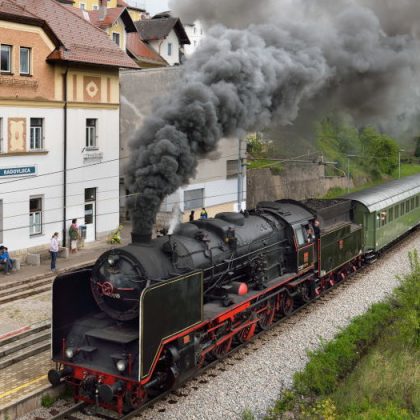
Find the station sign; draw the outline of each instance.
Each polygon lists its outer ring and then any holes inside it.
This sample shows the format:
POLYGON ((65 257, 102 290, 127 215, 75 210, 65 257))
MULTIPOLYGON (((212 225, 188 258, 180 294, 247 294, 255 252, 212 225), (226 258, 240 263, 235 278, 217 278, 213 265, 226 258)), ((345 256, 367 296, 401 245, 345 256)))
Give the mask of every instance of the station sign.
POLYGON ((37 173, 37 166, 33 165, 33 166, 16 167, 4 168, 0 168, 0 177, 10 177, 27 176, 36 175, 37 173))

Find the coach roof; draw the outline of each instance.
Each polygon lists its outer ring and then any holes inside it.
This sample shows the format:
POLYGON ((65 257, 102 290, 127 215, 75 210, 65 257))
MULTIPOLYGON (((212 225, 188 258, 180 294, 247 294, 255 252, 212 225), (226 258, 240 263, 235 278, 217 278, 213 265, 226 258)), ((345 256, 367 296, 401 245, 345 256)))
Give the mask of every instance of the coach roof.
POLYGON ((371 213, 385 208, 410 198, 420 193, 420 174, 415 175, 392 181, 386 183, 369 189, 364 191, 357 192, 346 195, 345 198, 359 202, 365 206, 371 213))

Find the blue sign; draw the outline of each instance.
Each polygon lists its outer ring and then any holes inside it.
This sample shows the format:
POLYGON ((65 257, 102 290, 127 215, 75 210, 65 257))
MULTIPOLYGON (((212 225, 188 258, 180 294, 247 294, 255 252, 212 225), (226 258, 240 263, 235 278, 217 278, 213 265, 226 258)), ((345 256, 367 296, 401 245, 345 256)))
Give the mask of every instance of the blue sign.
POLYGON ((0 168, 0 177, 11 176, 24 176, 35 175, 37 171, 37 170, 36 166, 29 166, 25 167, 5 168, 0 168))

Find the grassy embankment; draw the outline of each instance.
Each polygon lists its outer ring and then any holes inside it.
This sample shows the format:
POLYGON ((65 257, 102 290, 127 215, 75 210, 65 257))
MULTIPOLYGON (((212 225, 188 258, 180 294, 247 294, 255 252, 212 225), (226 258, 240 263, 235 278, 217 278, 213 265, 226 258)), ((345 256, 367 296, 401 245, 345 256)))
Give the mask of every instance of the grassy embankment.
MULTIPOLYGON (((323 344, 320 349, 309 354, 310 359, 304 370, 295 375, 293 389, 286 392, 267 416, 267 419, 291 418, 304 419, 409 419, 420 418, 420 267, 417 251, 410 255, 412 272, 404 278, 402 284, 386 302, 373 305, 366 314, 354 319, 348 327, 336 336, 334 340, 323 344)), ((248 411, 243 418, 253 418, 248 411)))

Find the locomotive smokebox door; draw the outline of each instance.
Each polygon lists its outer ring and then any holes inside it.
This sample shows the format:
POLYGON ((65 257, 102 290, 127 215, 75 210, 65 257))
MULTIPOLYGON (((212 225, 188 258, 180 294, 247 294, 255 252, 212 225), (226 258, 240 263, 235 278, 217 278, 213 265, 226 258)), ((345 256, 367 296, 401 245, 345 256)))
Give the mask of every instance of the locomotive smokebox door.
POLYGON ((203 275, 201 271, 157 284, 144 290, 140 299, 140 317, 139 321, 140 337, 139 347, 140 361, 139 381, 148 376, 152 370, 164 341, 189 329, 203 321, 203 275))

